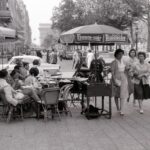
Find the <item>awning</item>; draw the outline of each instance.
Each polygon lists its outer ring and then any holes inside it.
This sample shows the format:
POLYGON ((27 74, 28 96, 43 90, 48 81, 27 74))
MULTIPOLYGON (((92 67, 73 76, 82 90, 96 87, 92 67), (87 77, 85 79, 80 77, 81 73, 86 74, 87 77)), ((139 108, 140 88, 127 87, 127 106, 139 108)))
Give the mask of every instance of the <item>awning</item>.
POLYGON ((0 26, 0 37, 11 38, 15 38, 16 36, 16 31, 13 29, 0 26))

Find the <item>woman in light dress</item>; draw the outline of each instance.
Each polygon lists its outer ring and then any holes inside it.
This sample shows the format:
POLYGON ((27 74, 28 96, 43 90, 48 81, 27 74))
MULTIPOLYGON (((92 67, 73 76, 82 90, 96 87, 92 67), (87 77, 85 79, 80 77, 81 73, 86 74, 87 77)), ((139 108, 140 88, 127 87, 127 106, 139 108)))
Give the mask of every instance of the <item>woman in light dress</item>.
POLYGON ((116 104, 118 111, 119 109, 120 115, 124 115, 124 110, 125 102, 126 102, 129 95, 128 83, 126 71, 126 65, 123 60, 124 51, 121 49, 117 49, 115 52, 114 57, 115 55, 115 60, 113 61, 111 65, 112 79, 112 93, 115 99, 116 104), (120 108, 118 105, 118 99, 120 99, 120 108))
POLYGON ((138 56, 139 61, 135 64, 133 72, 133 77, 134 81, 133 79, 134 85, 134 97, 137 101, 138 99, 139 105, 140 113, 143 114, 143 104, 142 104, 144 99, 149 99, 150 97, 150 93, 149 82, 148 77, 149 79, 150 74, 149 70, 150 66, 145 60, 146 58, 146 54, 144 52, 140 52, 139 51, 138 56))
MULTIPOLYGON (((133 72, 133 69, 136 63, 138 63, 138 60, 136 56, 136 50, 135 49, 131 49, 129 52, 129 56, 126 63, 126 66, 128 70, 128 80, 129 90, 129 94, 128 103, 131 95, 132 94, 134 93, 134 85, 132 76, 133 72)), ((135 104, 135 100, 133 98, 133 104, 135 104)))
POLYGON ((31 68, 29 72, 30 74, 25 80, 25 84, 26 86, 30 86, 36 90, 37 94, 41 94, 40 93, 42 87, 40 83, 39 82, 36 77, 38 76, 39 72, 39 70, 38 69, 33 67, 34 68, 31 68))

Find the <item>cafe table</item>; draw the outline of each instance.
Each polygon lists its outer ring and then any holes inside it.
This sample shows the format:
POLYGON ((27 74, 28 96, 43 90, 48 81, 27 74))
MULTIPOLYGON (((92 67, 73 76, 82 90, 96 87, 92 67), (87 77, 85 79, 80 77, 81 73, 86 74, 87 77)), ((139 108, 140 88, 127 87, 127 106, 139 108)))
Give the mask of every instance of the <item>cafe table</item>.
MULTIPOLYGON (((101 108, 99 108, 100 116, 104 116, 109 119, 111 119, 112 113, 112 88, 111 84, 101 83, 90 83, 85 79, 77 78, 75 79, 71 79, 74 81, 74 85, 73 90, 74 88, 75 92, 78 92, 82 94, 82 112, 83 112, 85 108, 84 103, 84 99, 86 96, 87 106, 87 111, 86 115, 87 119, 89 115, 89 119, 90 117, 89 109, 91 98, 91 97, 95 97, 96 101, 98 96, 102 98, 98 100, 102 101, 101 102, 101 108), (106 104, 108 101, 108 108, 106 108, 106 104), (107 99, 105 98, 108 97, 107 99)), ((98 105, 96 104, 95 104, 96 106, 98 105)))

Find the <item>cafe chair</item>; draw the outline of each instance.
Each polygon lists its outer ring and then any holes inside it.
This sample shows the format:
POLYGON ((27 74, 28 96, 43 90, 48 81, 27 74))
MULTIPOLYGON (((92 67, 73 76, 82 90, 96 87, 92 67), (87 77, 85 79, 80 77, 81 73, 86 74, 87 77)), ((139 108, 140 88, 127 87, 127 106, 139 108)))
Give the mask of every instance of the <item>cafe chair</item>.
POLYGON ((56 87, 54 88, 49 88, 43 89, 43 90, 41 94, 41 100, 42 101, 38 102, 38 120, 40 117, 40 107, 41 105, 44 111, 44 120, 47 121, 48 117, 48 113, 51 109, 51 115, 52 119, 54 118, 54 114, 56 114, 57 113, 59 117, 59 120, 61 120, 60 114, 58 108, 58 104, 60 89, 56 87))
POLYGON ((18 106, 14 106, 9 103, 8 102, 5 95, 4 89, 1 89, 0 92, 1 103, 2 105, 1 104, 2 108, 2 117, 5 118, 7 123, 9 123, 12 118, 21 118, 22 121, 24 118, 23 109, 23 105, 26 103, 23 101, 27 101, 29 98, 30 97, 26 97, 24 98, 22 103, 17 105, 18 106))
POLYGON ((70 90, 70 86, 71 87, 73 86, 69 84, 65 84, 67 85, 62 86, 60 90, 59 99, 59 103, 63 103, 64 105, 63 106, 63 110, 59 111, 62 113, 64 112, 67 116, 68 114, 69 113, 72 118, 72 114, 70 109, 68 105, 68 90, 70 90))

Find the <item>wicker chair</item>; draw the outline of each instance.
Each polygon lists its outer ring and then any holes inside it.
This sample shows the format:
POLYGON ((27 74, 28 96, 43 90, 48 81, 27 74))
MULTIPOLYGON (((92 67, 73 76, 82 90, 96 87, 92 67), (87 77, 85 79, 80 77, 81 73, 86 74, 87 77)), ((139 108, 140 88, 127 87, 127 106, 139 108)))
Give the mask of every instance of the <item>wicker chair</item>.
POLYGON ((2 109, 2 117, 6 118, 6 122, 9 123, 12 117, 15 118, 17 117, 21 118, 22 121, 24 118, 23 110, 23 106, 29 98, 28 96, 24 98, 22 103, 17 105, 18 106, 14 106, 9 103, 8 102, 5 96, 5 92, 4 89, 1 89, 0 92, 1 103, 2 109), (15 113, 16 110, 19 110, 19 113, 15 113))
POLYGON ((60 121, 61 119, 60 114, 58 108, 58 104, 60 89, 58 88, 46 88, 48 89, 44 89, 41 94, 41 100, 42 101, 38 102, 38 119, 40 116, 39 117, 40 111, 40 105, 42 105, 44 112, 44 120, 47 121, 48 117, 48 111, 51 110, 52 114, 51 112, 52 116, 52 120, 54 117, 54 113, 56 113, 57 111, 60 121))

